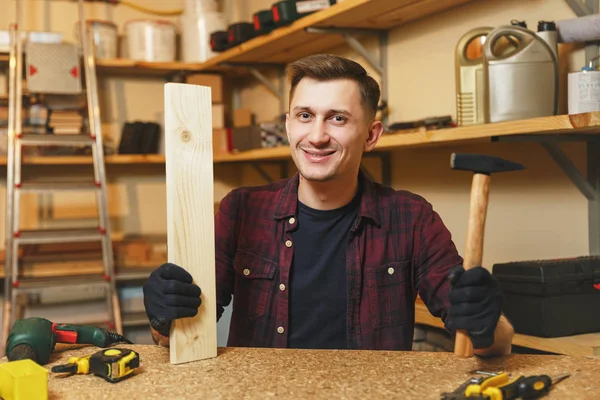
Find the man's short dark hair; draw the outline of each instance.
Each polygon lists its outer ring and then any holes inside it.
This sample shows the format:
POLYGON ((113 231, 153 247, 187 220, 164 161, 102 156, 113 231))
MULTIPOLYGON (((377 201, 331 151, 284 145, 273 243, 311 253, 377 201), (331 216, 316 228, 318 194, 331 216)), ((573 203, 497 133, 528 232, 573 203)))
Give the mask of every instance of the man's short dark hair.
POLYGON ((358 84, 363 104, 370 113, 371 118, 375 117, 380 96, 380 89, 377 81, 368 75, 367 71, 358 63, 343 57, 327 54, 316 54, 298 60, 288 65, 287 70, 288 78, 291 86, 289 94, 290 102, 296 87, 302 79, 306 77, 319 81, 323 81, 337 79, 349 79, 354 81, 358 84))

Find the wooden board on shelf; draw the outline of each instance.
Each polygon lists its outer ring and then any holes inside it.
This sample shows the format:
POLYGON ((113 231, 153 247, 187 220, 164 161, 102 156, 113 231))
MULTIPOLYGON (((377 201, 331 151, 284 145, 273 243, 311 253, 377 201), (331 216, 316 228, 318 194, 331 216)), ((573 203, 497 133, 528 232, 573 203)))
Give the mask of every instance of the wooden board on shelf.
MULTIPOLYGON (((592 333, 565 337, 551 338, 545 338, 519 334, 515 334, 513 340, 513 345, 549 352, 574 356, 587 356, 600 355, 600 333, 592 333)), ((415 305, 415 323, 444 329, 444 325, 441 319, 431 315, 426 307, 420 298, 418 298, 415 305)))
MULTIPOLYGON (((309 33, 305 29, 311 27, 328 27, 384 30, 389 29, 466 4, 475 0, 344 0, 327 9, 322 10, 302 18, 287 26, 278 28, 268 34, 259 36, 224 52, 203 63, 187 63, 179 61, 169 62, 142 62, 126 59, 100 59, 96 60, 98 74, 137 76, 167 76, 180 72, 186 73, 190 72, 217 71, 237 74, 246 70, 220 65, 226 62, 265 63, 288 63, 310 54, 325 52, 346 42, 340 34, 309 33)), ((4 64, 8 62, 8 53, 0 54, 0 63, 4 64)))
MULTIPOLYGON (((435 130, 420 129, 405 132, 387 133, 382 136, 374 151, 390 151, 406 148, 469 144, 475 142, 489 142, 501 138, 513 137, 527 135, 555 135, 564 135, 578 140, 589 135, 600 135, 600 112, 593 112, 573 115, 561 115, 498 123, 467 126, 435 130)), ((223 163, 257 161, 282 160, 291 159, 289 146, 279 146, 281 147, 256 149, 229 154, 216 154, 213 159, 214 163, 223 163)), ((106 164, 164 164, 164 155, 150 154, 148 155, 115 155, 105 156, 106 164)), ((91 157, 81 156, 62 156, 60 157, 25 157, 25 164, 50 165, 91 164, 91 157)), ((0 165, 6 165, 6 156, 0 156, 0 165)))
MULTIPOLYGON (((600 135, 600 112, 593 112, 573 115, 561 115, 480 125, 475 125, 435 130, 418 129, 404 132, 386 133, 380 139, 374 151, 390 151, 405 148, 468 144, 475 142, 489 142, 497 138, 502 137, 525 135, 573 135, 600 135)), ((214 156, 214 162, 219 163, 291 159, 289 147, 284 146, 280 147, 250 150, 232 154, 214 156)))
POLYGON ((278 28, 268 34, 257 37, 222 53, 204 63, 203 68, 213 70, 224 68, 219 65, 226 62, 263 63, 288 63, 310 54, 323 52, 345 42, 340 34, 308 33, 305 28, 314 27, 336 27, 378 29, 389 29, 475 0, 346 0, 333 6, 302 18, 288 26, 278 28))
POLYGON ((97 59, 96 63, 98 74, 104 74, 130 76, 154 76, 159 77, 182 72, 186 73, 193 72, 200 72, 204 67, 202 63, 189 63, 177 61, 171 62, 145 62, 126 59, 97 59))

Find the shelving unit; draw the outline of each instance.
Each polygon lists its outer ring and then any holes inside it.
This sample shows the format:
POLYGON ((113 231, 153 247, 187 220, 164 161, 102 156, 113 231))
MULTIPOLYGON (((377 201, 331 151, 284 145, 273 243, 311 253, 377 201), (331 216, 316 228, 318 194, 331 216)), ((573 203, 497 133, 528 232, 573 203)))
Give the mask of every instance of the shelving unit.
MULTIPOLYGON (((378 153, 410 148, 456 145, 476 143, 487 143, 512 140, 549 141, 585 141, 599 139, 596 135, 600 135, 600 112, 573 115, 561 115, 524 120, 482 125, 476 125, 435 130, 428 130, 422 129, 411 131, 383 134, 374 151, 378 153)), ((237 153, 214 155, 214 163, 257 162, 284 160, 291 159, 289 146, 250 150, 237 153)), ((63 156, 49 157, 24 157, 25 164, 38 165, 82 165, 91 163, 91 157, 85 156, 63 156)), ((140 155, 124 155, 106 155, 106 164, 113 165, 124 164, 165 164, 164 156, 156 154, 140 155)), ((6 165, 6 157, 0 157, 0 165, 6 165)))

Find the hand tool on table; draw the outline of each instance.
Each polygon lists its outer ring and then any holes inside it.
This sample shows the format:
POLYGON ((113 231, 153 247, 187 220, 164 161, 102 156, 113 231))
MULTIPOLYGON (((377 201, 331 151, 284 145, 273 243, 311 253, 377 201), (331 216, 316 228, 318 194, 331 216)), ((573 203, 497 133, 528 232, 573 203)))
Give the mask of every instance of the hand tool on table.
MULTIPOLYGON (((451 168, 455 170, 463 170, 473 172, 468 221, 467 233, 463 267, 467 270, 482 264, 483 244, 491 174, 525 169, 523 165, 497 157, 478 154, 465 154, 451 153, 451 168)), ((473 347, 467 333, 459 330, 456 334, 454 354, 461 357, 471 357, 473 353, 473 347)))
POLYGON ((132 344, 128 339, 117 333, 96 327, 58 323, 54 323, 44 318, 33 317, 25 319, 17 320, 13 326, 8 336, 6 352, 9 361, 26 359, 30 359, 41 365, 46 364, 57 343, 89 344, 99 347, 106 347, 121 342, 132 344))
POLYGON ((96 376, 103 377, 107 382, 116 383, 130 376, 139 365, 139 354, 131 349, 121 348, 111 348, 105 349, 84 357, 73 357, 69 358, 66 364, 59 365, 52 367, 52 372, 57 373, 80 374, 87 374, 92 373, 96 376))
POLYGON ((553 377, 547 375, 525 376, 519 376, 512 379, 508 373, 503 372, 498 374, 491 374, 487 376, 476 376, 469 379, 453 392, 442 394, 442 400, 478 400, 476 399, 488 400, 533 399, 538 398, 548 393, 552 385, 558 383, 570 375, 566 373, 553 377))

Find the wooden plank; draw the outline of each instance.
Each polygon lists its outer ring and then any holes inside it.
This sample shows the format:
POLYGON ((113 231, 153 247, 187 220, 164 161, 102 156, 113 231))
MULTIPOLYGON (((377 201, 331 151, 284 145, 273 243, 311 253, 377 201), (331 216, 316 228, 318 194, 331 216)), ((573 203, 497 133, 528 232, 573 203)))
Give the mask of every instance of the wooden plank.
POLYGON ((436 130, 428 130, 422 129, 409 133, 384 134, 379 141, 374 151, 387 150, 404 147, 436 145, 441 144, 461 144, 461 142, 476 140, 487 139, 494 137, 518 135, 565 134, 573 133, 582 134, 600 134, 600 112, 572 115, 560 115, 488 124, 472 125, 460 127, 436 130))
MULTIPOLYGON (((515 334, 513 340, 513 345, 549 352, 573 356, 596 356, 600 355, 600 333, 585 334, 554 338, 545 338, 519 334, 515 334)), ((440 318, 432 316, 420 298, 417 298, 415 305, 415 323, 445 329, 443 322, 440 318)))
POLYGON ((202 289, 202 303, 195 317, 175 320, 172 325, 170 336, 170 361, 176 364, 216 357, 217 353, 216 291, 215 276, 213 170, 211 92, 209 87, 188 84, 166 83, 165 88, 166 191, 167 195, 167 233, 168 261, 183 267, 191 274, 195 282, 202 289))
MULTIPOLYGON (((419 129, 385 134, 381 137, 374 151, 392 151, 397 149, 417 147, 435 147, 487 142, 494 138, 505 136, 524 135, 567 135, 571 134, 584 135, 600 135, 600 111, 573 115, 561 115, 489 124, 473 125, 453 128, 434 130, 419 129)), ((291 159, 289 147, 285 146, 257 149, 229 154, 216 154, 213 159, 215 163, 223 163, 253 161, 291 159)), ((164 156, 155 154, 147 155, 117 155, 105 156, 106 164, 164 164, 164 156)), ((59 157, 25 157, 25 164, 54 165, 91 164, 91 158, 86 156, 61 156, 59 157)), ((6 156, 0 156, 0 165, 6 165, 6 156)))
MULTIPOLYGON (((403 25, 416 20, 458 7, 467 3, 473 2, 475 0, 420 0, 420 1, 406 5, 377 16, 374 22, 382 27, 390 28, 403 25)), ((369 24, 364 25, 359 21, 355 26, 362 27, 369 27, 369 24)), ((370 23, 372 27, 373 22, 370 23)))
POLYGON ((163 76, 179 72, 199 72, 204 68, 204 64, 200 63, 189 63, 177 61, 173 62, 145 62, 126 59, 98 59, 96 62, 98 72, 102 74, 121 75, 137 76, 141 75, 148 76, 163 76))

